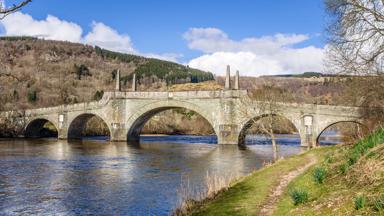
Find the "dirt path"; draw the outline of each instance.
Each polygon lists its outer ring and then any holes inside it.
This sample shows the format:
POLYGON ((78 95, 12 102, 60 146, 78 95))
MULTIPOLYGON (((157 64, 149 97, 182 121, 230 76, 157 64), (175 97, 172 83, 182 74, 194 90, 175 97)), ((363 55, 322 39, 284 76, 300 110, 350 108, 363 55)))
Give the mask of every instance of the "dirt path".
POLYGON ((288 185, 292 180, 301 174, 305 171, 316 162, 315 158, 311 158, 311 161, 304 166, 300 167, 297 169, 288 173, 280 178, 280 182, 279 183, 271 192, 262 206, 262 207, 258 215, 267 216, 267 215, 271 215, 274 211, 276 206, 275 206, 288 185))

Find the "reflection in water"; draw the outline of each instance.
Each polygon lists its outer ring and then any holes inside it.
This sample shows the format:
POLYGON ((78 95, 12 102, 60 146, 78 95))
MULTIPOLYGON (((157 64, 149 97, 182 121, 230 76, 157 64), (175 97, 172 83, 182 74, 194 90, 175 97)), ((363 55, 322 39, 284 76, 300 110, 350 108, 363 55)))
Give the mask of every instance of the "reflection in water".
MULTIPOLYGON (((101 141, 68 141, 50 139, 44 140, 0 140, 0 215, 40 214, 45 215, 57 214, 61 215, 90 214, 95 213, 103 215, 146 215, 150 214, 159 215, 168 215, 178 199, 177 192, 181 184, 181 178, 187 176, 191 183, 200 187, 207 172, 223 175, 228 174, 246 174, 262 166, 262 164, 271 160, 272 153, 270 145, 250 145, 244 151, 235 146, 221 146, 209 144, 195 144, 203 141, 210 143, 216 137, 198 137, 182 136, 177 137, 160 138, 160 142, 152 142, 157 139, 153 137, 142 137, 142 143, 138 144, 116 143, 101 141)), ((296 154, 301 151, 299 145, 283 145, 280 149, 282 156, 296 154)))
POLYGON ((340 131, 334 130, 325 130, 320 136, 318 141, 320 145, 332 145, 339 144, 343 142, 343 136, 340 131))

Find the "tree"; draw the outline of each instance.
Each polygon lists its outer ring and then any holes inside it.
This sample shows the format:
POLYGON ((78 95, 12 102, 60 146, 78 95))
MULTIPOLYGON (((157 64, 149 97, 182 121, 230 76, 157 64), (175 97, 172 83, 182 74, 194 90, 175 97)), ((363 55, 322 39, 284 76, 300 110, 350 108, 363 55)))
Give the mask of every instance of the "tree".
POLYGON ((35 90, 30 90, 27 92, 27 96, 28 102, 33 103, 35 103, 37 100, 37 91, 35 90))
POLYGON ((253 127, 257 131, 270 137, 272 143, 273 155, 275 162, 278 158, 278 148, 275 135, 279 128, 287 129, 285 130, 289 131, 292 127, 292 123, 291 123, 280 115, 280 102, 287 102, 293 100, 292 96, 285 90, 272 85, 265 85, 261 88, 252 90, 249 95, 251 100, 245 99, 243 100, 239 109, 238 109, 243 117, 251 119, 253 127), (249 109, 250 105, 252 107, 257 107, 258 109, 250 113, 249 109), (257 106, 254 106, 254 103, 257 103, 257 106), (256 118, 253 116, 260 116, 256 118))
POLYGON ((20 10, 21 8, 25 6, 29 3, 33 1, 31 0, 26 0, 16 4, 14 4, 10 7, 5 7, 5 5, 0 2, 0 20, 7 16, 8 15, 15 12, 20 10))
POLYGON ((332 72, 359 75, 374 75, 374 77, 361 76, 353 81, 349 86, 353 96, 358 101, 357 105, 362 107, 361 111, 365 121, 370 125, 372 125, 371 129, 384 125, 384 90, 383 86, 384 74, 384 0, 325 0, 327 13, 330 15, 330 21, 328 29, 329 39, 329 47, 327 55, 327 69, 332 72))
POLYGON ((325 0, 326 9, 330 17, 330 21, 328 29, 329 43, 327 62, 328 70, 339 73, 358 74, 383 74, 384 64, 384 0, 325 0))
POLYGON ((90 71, 86 65, 82 64, 80 65, 74 64, 74 70, 75 70, 74 72, 77 76, 78 80, 81 80, 82 76, 92 76, 92 73, 91 75, 90 71))
MULTIPOLYGON (((25 116, 25 111, 12 111, 7 114, 7 116, 0 116, 0 137, 17 137, 18 134, 21 134, 26 125, 25 116)), ((5 113, 0 113, 1 114, 5 115, 3 114, 5 113)))
POLYGON ((97 90, 94 95, 93 99, 97 101, 101 100, 104 94, 104 91, 102 90, 98 91, 100 90, 97 90))

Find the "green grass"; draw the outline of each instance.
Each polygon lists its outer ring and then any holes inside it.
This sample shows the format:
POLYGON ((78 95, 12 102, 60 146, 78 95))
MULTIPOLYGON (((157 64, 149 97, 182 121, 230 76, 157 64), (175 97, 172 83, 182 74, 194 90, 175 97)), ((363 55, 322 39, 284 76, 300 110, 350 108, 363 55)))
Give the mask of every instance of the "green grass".
POLYGON ((384 145, 378 145, 384 143, 384 130, 382 129, 368 136, 350 147, 346 146, 336 146, 313 149, 305 153, 278 162, 270 166, 257 171, 234 184, 227 190, 218 194, 213 200, 206 201, 195 209, 192 215, 257 215, 270 193, 279 183, 279 178, 293 170, 308 163, 313 157, 317 158, 317 163, 290 182, 277 203, 273 215, 342 215, 384 215, 384 172, 382 166, 384 151, 384 145), (364 177, 363 173, 370 172, 372 167, 376 167, 376 178, 373 182, 368 178, 374 174, 369 173, 368 177, 364 177), (301 193, 291 194, 296 189, 300 189, 301 193))
POLYGON ((324 167, 316 167, 313 173, 314 181, 319 184, 322 184, 324 181, 325 180, 327 171, 326 170, 324 167))
POLYGON ((358 142, 352 147, 335 147, 332 157, 333 159, 329 161, 330 156, 325 156, 323 162, 316 166, 328 166, 329 174, 328 172, 322 184, 318 184, 313 178, 317 168, 313 167, 292 181, 278 203, 276 210, 272 215, 368 215, 382 214, 380 194, 384 191, 384 177, 375 184, 370 184, 363 182, 358 182, 359 173, 355 174, 354 172, 364 169, 364 165, 369 157, 372 162, 382 163, 383 158, 376 155, 384 156, 384 148, 377 148, 379 144, 383 142, 384 134, 382 129, 375 133, 358 142), (290 197, 289 191, 298 187, 309 192, 309 201, 303 205, 295 206, 290 197))
POLYGON ((308 202, 308 195, 309 197, 308 191, 304 190, 300 188, 296 188, 289 192, 289 193, 293 202, 293 203, 295 206, 301 204, 308 202))
POLYGON ((278 185, 280 177, 292 171, 298 167, 303 166, 311 161, 315 157, 325 154, 329 148, 321 148, 312 150, 300 155, 297 155, 287 159, 279 161, 271 166, 262 169, 255 172, 241 181, 233 185, 228 190, 221 193, 213 200, 205 203, 194 211, 192 215, 257 215, 260 208, 274 186, 278 185))
POLYGON ((358 210, 364 208, 366 204, 366 197, 362 195, 358 195, 360 196, 357 196, 354 200, 355 209, 358 210))

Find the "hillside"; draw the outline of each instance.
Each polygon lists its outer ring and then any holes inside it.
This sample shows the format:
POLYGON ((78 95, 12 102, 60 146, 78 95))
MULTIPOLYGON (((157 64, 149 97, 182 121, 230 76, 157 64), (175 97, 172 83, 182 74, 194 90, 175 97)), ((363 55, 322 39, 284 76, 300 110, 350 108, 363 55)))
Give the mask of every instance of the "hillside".
POLYGON ((115 83, 116 70, 120 68, 122 86, 123 90, 129 90, 133 73, 137 73, 138 83, 138 89, 143 91, 154 90, 166 90, 171 84, 188 83, 196 83, 214 79, 213 74, 170 62, 133 55, 114 52, 97 47, 67 42, 43 40, 30 37, 0 37, 0 44, 0 92, 0 110, 21 109, 51 106, 74 103, 99 99, 104 91, 112 90, 115 83))

